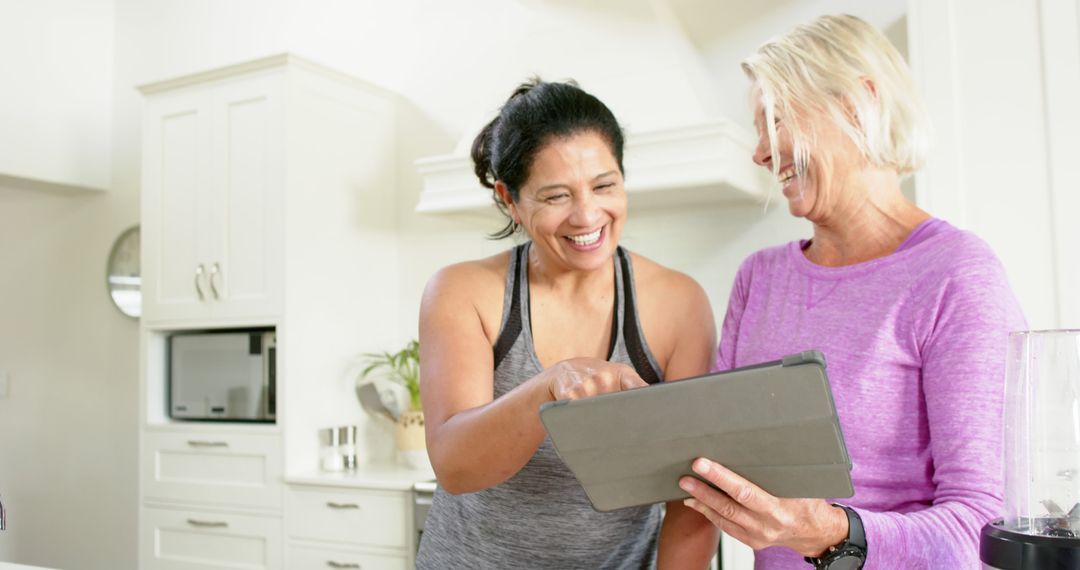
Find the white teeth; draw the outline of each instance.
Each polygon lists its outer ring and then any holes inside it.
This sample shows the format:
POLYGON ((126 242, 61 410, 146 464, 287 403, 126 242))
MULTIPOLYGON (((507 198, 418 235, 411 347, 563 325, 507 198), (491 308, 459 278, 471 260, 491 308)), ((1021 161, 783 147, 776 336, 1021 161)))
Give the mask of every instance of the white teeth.
POLYGON ((778 178, 780 184, 785 184, 796 175, 794 168, 788 167, 790 168, 785 169, 779 173, 778 178))
POLYGON ((598 229, 592 233, 573 236, 567 236, 577 244, 583 246, 590 245, 598 241, 601 233, 601 229, 598 229))

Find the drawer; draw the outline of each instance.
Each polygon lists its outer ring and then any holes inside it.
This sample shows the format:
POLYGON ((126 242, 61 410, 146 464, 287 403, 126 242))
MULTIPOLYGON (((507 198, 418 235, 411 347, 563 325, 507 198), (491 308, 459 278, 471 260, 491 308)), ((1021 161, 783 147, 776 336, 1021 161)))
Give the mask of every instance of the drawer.
POLYGON ((294 545, 290 543, 287 555, 287 569, 292 570, 407 570, 409 562, 407 557, 403 555, 399 556, 375 554, 348 550, 294 545))
POLYGON ((226 505, 281 510, 283 485, 280 434, 216 434, 212 432, 144 432, 142 437, 141 462, 142 498, 211 505, 226 505))
POLYGON ((308 488, 290 487, 287 493, 287 531, 290 538, 295 538, 401 549, 408 549, 409 543, 410 521, 406 515, 411 515, 408 492, 355 490, 316 487, 308 488))
POLYGON ((209 570, 214 569, 281 570, 282 545, 281 518, 230 514, 203 511, 150 507, 142 507, 140 525, 139 568, 146 570, 209 570))

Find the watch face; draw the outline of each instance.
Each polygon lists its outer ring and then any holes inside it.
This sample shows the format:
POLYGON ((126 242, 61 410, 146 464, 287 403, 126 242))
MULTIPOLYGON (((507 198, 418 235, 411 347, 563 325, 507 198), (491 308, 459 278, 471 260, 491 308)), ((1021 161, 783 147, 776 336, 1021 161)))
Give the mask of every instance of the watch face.
POLYGON ((853 556, 844 556, 830 563, 827 568, 829 570, 857 570, 862 567, 863 561, 857 557, 853 556))

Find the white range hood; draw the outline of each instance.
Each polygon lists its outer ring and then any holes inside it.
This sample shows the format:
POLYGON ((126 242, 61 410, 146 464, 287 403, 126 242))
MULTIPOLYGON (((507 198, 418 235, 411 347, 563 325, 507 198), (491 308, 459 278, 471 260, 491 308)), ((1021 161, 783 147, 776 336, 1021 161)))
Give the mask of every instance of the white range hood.
MULTIPOLYGON (((720 89, 702 57, 688 37, 667 2, 655 0, 607 0, 586 5, 558 0, 549 3, 526 34, 523 45, 554 45, 552 38, 568 37, 581 38, 581 44, 562 52, 544 49, 514 55, 516 65, 539 72, 542 78, 576 77, 584 88, 606 103, 627 130, 624 157, 627 190, 633 206, 671 206, 763 202, 773 180, 769 173, 751 162, 756 138, 746 129, 723 117, 719 111, 720 89), (581 57, 600 45, 619 52, 618 57, 581 57)), ((477 182, 468 151, 481 123, 462 135, 453 153, 416 160, 415 164, 424 181, 416 211, 425 213, 472 212, 493 209, 491 193, 477 182)), ((520 77, 516 68, 505 68, 496 74, 520 77)))
MULTIPOLYGON (((753 203, 763 201, 771 182, 771 175, 751 162, 754 141, 746 131, 725 119, 715 119, 695 125, 628 134, 625 149, 626 188, 634 205, 659 206, 679 206, 716 203, 753 203)), ((415 164, 423 179, 423 188, 416 212, 428 213, 475 211, 492 207, 491 191, 480 185, 473 171, 472 160, 466 155, 450 154, 417 160, 415 164)))

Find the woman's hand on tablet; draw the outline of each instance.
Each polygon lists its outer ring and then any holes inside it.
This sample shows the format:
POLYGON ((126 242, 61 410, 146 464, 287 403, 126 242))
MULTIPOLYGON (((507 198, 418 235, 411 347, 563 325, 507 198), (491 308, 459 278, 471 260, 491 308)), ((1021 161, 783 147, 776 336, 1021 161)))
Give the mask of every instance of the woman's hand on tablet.
POLYGON ((693 470, 704 479, 713 484, 716 488, 692 477, 683 477, 679 482, 682 489, 693 496, 683 502, 710 520, 719 529, 756 550, 774 546, 785 546, 805 556, 816 557, 830 547, 843 541, 848 535, 847 513, 821 499, 783 499, 775 497, 721 465, 707 459, 699 458, 693 462, 693 470))
POLYGON ((626 365, 593 358, 574 358, 557 363, 546 370, 543 375, 547 377, 549 391, 553 400, 579 399, 604 393, 614 392, 646 386, 647 384, 632 367, 626 365))

